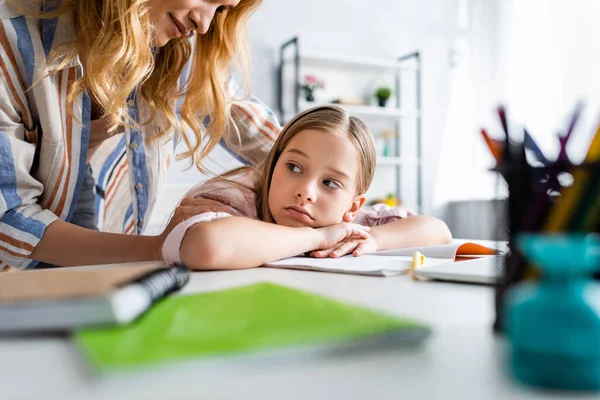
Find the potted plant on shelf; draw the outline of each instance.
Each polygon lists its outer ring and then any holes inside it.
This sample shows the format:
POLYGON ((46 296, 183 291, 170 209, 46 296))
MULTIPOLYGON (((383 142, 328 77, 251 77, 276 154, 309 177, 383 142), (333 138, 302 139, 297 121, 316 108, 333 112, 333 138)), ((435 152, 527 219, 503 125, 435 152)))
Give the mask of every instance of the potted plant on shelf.
POLYGON ((301 87, 304 91, 306 101, 311 102, 315 101, 314 92, 317 89, 325 87, 325 82, 316 78, 314 75, 308 75, 304 77, 304 83, 301 87))
POLYGON ((377 96, 378 102, 380 107, 386 107, 387 102, 390 97, 391 97, 392 93, 391 89, 388 87, 379 87, 375 93, 376 98, 377 96))

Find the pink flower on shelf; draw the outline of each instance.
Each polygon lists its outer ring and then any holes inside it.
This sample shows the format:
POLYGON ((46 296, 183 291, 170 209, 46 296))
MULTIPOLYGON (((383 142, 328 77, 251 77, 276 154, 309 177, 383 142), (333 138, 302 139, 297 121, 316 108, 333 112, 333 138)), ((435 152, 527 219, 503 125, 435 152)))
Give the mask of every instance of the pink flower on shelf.
POLYGON ((314 75, 306 75, 304 78, 304 84, 300 86, 304 90, 306 101, 310 102, 314 101, 314 93, 315 89, 321 88, 325 88, 325 81, 317 79, 314 75))
POLYGON ((304 78, 304 84, 301 86, 306 90, 313 90, 319 88, 324 88, 326 83, 322 80, 317 79, 314 75, 306 75, 304 78))
POLYGON ((304 80, 306 85, 313 85, 317 84, 317 78, 313 75, 307 75, 304 80))

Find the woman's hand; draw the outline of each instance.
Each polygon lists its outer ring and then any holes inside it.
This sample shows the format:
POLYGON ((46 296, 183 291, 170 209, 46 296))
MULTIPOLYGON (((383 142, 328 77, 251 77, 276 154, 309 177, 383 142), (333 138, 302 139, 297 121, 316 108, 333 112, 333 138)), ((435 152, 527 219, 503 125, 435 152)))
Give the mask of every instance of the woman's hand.
POLYGON ((322 236, 318 250, 323 250, 330 249, 337 246, 340 242, 344 242, 348 239, 353 237, 361 239, 365 239, 370 236, 369 233, 370 228, 369 227, 351 223, 340 223, 316 229, 322 236))
POLYGON ((309 255, 316 258, 324 258, 328 257, 335 258, 350 254, 357 256, 378 251, 376 239, 369 232, 366 237, 354 236, 349 237, 329 248, 317 251, 313 251, 309 255))

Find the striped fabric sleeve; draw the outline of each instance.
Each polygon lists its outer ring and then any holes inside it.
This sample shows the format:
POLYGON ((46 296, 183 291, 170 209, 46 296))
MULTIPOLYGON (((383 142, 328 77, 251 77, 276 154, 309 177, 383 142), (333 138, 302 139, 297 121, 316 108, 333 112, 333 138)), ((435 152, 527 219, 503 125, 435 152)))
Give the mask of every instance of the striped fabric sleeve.
POLYGON ((47 226, 59 218, 50 211, 42 209, 37 203, 37 199, 41 197, 44 189, 43 185, 30 174, 34 161, 36 144, 28 141, 32 132, 27 131, 22 120, 23 112, 20 108, 19 104, 23 103, 24 93, 18 89, 18 85, 10 85, 10 78, 0 72, 0 265, 21 269, 33 268, 38 263, 29 258, 32 252, 42 237, 47 226))
POLYGON ((247 165, 256 166, 263 160, 272 147, 279 134, 281 128, 276 116, 270 108, 257 98, 252 96, 246 97, 231 78, 227 86, 228 95, 231 100, 231 114, 232 120, 221 142, 221 146, 234 155, 238 160, 247 165))

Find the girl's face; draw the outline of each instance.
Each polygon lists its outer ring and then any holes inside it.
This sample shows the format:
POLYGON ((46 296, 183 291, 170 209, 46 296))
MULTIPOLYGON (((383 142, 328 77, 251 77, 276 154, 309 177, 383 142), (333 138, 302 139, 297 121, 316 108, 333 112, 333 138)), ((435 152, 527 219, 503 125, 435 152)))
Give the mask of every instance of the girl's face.
POLYGON ((240 0, 150 0, 151 14, 152 23, 155 29, 154 45, 160 47, 164 46, 168 42, 173 39, 181 37, 191 31, 195 31, 201 34, 205 34, 208 30, 215 14, 236 6, 240 0))
POLYGON ((275 221, 279 225, 300 227, 307 226, 315 228, 342 222, 351 222, 366 199, 363 194, 356 195, 357 179, 359 168, 357 151, 348 138, 316 130, 304 130, 295 135, 281 154, 274 169, 269 192, 268 201, 269 207, 275 221))

